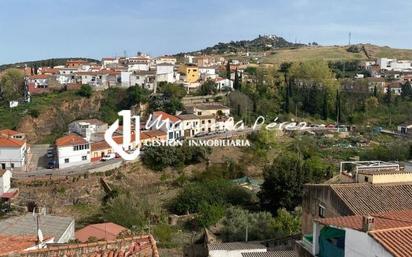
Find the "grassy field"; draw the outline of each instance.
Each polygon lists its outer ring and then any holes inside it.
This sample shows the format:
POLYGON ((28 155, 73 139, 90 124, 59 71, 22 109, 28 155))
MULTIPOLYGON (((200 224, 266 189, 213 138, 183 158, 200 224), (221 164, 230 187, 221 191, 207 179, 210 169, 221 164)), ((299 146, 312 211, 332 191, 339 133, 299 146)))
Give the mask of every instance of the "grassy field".
MULTIPOLYGON (((317 59, 322 59, 326 61, 353 60, 366 60, 368 59, 364 52, 356 53, 348 52, 346 46, 321 46, 317 47, 305 47, 293 49, 283 49, 267 52, 266 56, 260 60, 261 63, 276 64, 280 64, 286 62, 298 62, 317 59)), ((375 58, 384 57, 402 59, 412 59, 412 49, 396 49, 387 47, 383 47, 371 45, 365 45, 366 50, 371 58, 375 58)))

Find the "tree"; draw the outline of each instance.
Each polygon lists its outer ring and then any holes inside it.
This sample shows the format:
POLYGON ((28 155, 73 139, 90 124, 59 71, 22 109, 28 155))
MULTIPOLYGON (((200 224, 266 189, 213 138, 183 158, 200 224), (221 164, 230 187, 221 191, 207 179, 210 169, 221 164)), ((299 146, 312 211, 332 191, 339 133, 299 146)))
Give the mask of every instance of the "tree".
POLYGON ((342 117, 341 116, 341 102, 340 93, 338 89, 336 92, 336 106, 335 110, 336 116, 336 121, 339 123, 340 122, 342 117))
POLYGON ((302 178, 303 172, 303 162, 301 158, 300 159, 296 153, 287 153, 275 159, 270 166, 265 167, 264 172, 264 182, 258 195, 260 199, 261 205, 264 209, 273 212, 280 208, 285 208, 288 210, 292 210, 301 203, 302 182, 307 182, 302 178))
POLYGON ((139 231, 146 227, 150 218, 151 213, 154 212, 154 207, 145 199, 140 198, 134 194, 122 194, 112 199, 104 206, 103 211, 103 218, 108 221, 124 226, 130 229, 134 229, 139 231))
POLYGON ((230 81, 231 77, 231 73, 230 60, 228 60, 226 66, 226 75, 227 79, 229 79, 230 81))
POLYGON ((199 93, 202 95, 213 95, 217 93, 217 87, 215 82, 211 80, 208 80, 202 84, 199 90, 199 93))
POLYGON ((322 115, 324 120, 327 120, 328 118, 328 98, 326 90, 324 90, 323 95, 323 100, 322 115))
POLYGON ((25 87, 24 84, 24 73, 20 70, 12 68, 13 69, 8 69, 1 75, 0 80, 0 101, 8 102, 9 101, 15 100, 22 96, 23 96, 25 87))
POLYGON ((379 106, 379 102, 377 98, 373 96, 372 96, 368 98, 367 98, 365 102, 365 108, 367 112, 373 111, 374 110, 379 106))
POLYGON ((90 98, 90 97, 92 94, 92 87, 89 85, 82 85, 77 93, 78 93, 78 95, 85 97, 90 98))
POLYGON ((412 96, 412 87, 410 82, 408 80, 406 83, 402 84, 401 91, 401 97, 404 99, 410 99, 412 96))
POLYGON ((388 85, 387 90, 384 97, 384 102, 388 104, 389 105, 391 104, 392 100, 392 94, 391 85, 388 85))
POLYGON ((234 88, 235 90, 239 90, 241 89, 241 85, 238 72, 236 68, 234 82, 234 88))
POLYGON ((202 202, 199 207, 199 210, 198 215, 196 219, 196 223, 200 226, 206 228, 217 223, 224 215, 225 211, 225 209, 223 205, 210 204, 205 202, 202 202))

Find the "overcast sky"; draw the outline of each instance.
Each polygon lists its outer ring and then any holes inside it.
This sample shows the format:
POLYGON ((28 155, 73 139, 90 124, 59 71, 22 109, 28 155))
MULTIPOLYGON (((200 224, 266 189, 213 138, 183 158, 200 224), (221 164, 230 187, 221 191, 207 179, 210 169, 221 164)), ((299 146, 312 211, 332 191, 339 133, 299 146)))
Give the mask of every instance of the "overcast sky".
POLYGON ((0 64, 56 57, 86 57, 99 58, 109 56, 122 55, 125 50, 129 56, 139 51, 148 53, 152 55, 173 54, 178 52, 196 50, 222 42, 245 39, 252 39, 261 34, 273 34, 281 36, 290 41, 306 43, 314 41, 324 45, 343 44, 348 43, 348 33, 352 32, 352 43, 365 42, 401 48, 412 48, 412 0, 376 0, 372 1, 360 0, 240 0, 233 1, 229 0, 0 0, 0 64))

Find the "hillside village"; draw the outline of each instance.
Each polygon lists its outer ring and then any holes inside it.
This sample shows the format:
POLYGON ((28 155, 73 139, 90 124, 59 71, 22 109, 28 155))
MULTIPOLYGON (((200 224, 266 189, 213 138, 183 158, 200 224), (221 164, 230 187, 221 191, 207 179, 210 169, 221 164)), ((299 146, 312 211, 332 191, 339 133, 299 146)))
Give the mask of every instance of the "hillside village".
MULTIPOLYGON (((412 98, 412 60, 399 60, 389 56, 356 60, 325 61, 321 59, 273 64, 266 61, 271 51, 322 48, 316 42, 308 45, 290 43, 274 36, 260 36, 257 41, 222 44, 197 52, 176 55, 153 57, 139 52, 136 56, 106 57, 97 62, 84 59, 68 59, 64 65, 46 66, 20 64, 0 72, 0 82, 9 78, 18 89, 2 96, 1 114, 16 119, 16 127, 0 120, 0 256, 122 256, 255 257, 323 256, 327 257, 384 256, 404 257, 411 256, 412 172, 410 161, 412 157, 412 117, 409 111, 412 98), (55 122, 63 128, 55 131, 49 141, 34 140, 20 123, 24 119, 38 130, 46 129, 41 118, 59 111, 62 103, 74 103, 80 99, 94 106, 93 97, 97 97, 98 111, 77 115, 74 110, 81 107, 69 109, 72 115, 55 122), (140 122, 127 127, 124 118, 110 137, 125 153, 142 152, 136 160, 124 160, 105 139, 105 133, 127 108, 134 115, 140 115, 140 122), (248 142, 246 147, 215 147, 208 143, 197 145, 193 142, 248 142), (49 98, 63 98, 55 103, 49 98), (231 52, 232 47, 239 47, 239 51, 231 52)), ((365 51, 356 46, 344 46, 347 52, 365 51)))

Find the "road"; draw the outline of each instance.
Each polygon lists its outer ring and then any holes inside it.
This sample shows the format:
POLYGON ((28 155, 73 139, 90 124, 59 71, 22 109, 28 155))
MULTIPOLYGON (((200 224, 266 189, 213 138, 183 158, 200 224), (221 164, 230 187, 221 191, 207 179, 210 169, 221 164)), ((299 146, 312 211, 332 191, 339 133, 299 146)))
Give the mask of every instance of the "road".
POLYGON ((92 169, 100 168, 111 164, 120 163, 124 161, 121 159, 114 159, 107 161, 102 161, 95 163, 86 164, 64 169, 46 169, 42 168, 35 171, 25 172, 19 172, 13 171, 13 179, 20 179, 36 177, 59 176, 67 176, 82 175, 88 173, 92 169))

